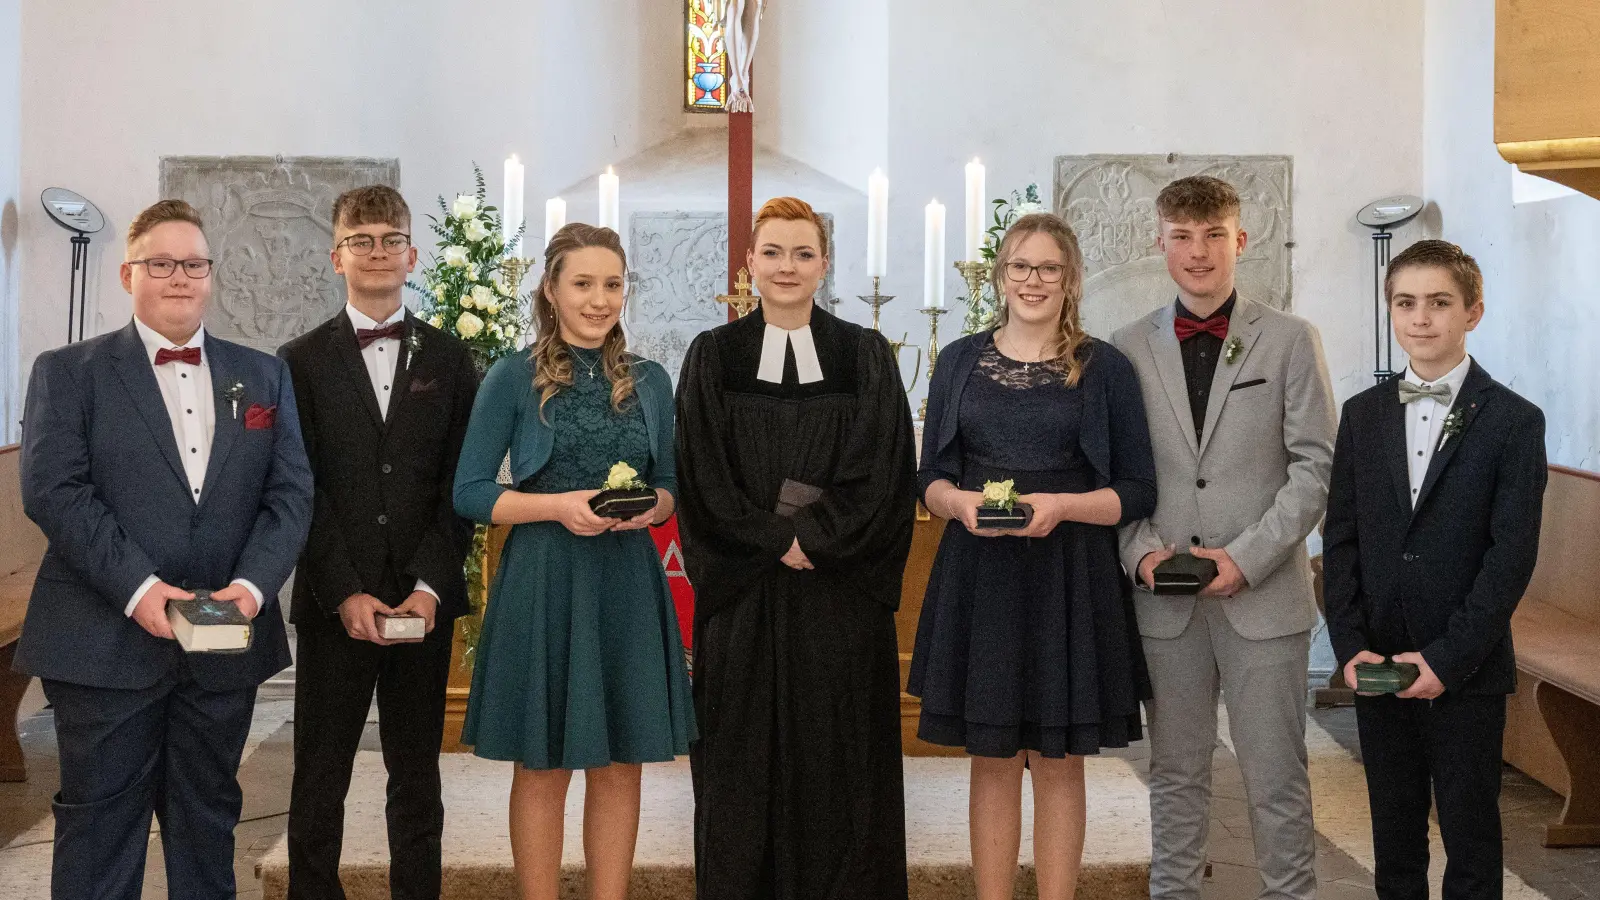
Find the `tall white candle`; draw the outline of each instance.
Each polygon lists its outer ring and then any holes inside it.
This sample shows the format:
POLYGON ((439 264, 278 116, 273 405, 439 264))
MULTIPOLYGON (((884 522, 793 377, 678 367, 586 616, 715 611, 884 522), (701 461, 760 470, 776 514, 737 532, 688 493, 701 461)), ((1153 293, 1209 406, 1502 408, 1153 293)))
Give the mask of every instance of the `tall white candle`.
POLYGON ((544 234, 543 239, 546 246, 557 231, 566 225, 567 211, 567 205, 564 199, 557 197, 546 200, 544 234))
POLYGON ((880 278, 887 275, 888 180, 881 170, 875 169, 869 178, 868 191, 867 248, 867 276, 880 278))
POLYGON ((924 307, 942 309, 945 305, 944 281, 945 277, 945 230, 946 214, 945 207, 935 200, 925 208, 925 260, 924 283, 924 307))
POLYGON ((620 233, 620 180, 609 166, 607 172, 599 176, 599 199, 598 226, 612 229, 620 233))
POLYGON ((966 207, 964 252, 966 261, 975 261, 980 259, 986 231, 988 200, 986 196, 986 169, 976 157, 966 168, 965 193, 966 207))
MULTIPOLYGON (((514 153, 504 163, 504 200, 502 208, 502 233, 505 244, 509 247, 512 240, 524 224, 524 182, 525 168, 514 153)), ((515 249, 516 256, 527 256, 526 247, 520 245, 515 249)))

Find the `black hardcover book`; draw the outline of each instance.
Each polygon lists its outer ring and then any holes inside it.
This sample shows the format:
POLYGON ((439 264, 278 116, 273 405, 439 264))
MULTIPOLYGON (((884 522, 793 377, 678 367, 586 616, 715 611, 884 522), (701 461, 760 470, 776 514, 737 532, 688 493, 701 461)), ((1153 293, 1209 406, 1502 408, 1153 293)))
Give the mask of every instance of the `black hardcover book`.
POLYGON ((186 652, 242 652, 250 647, 252 636, 252 624, 233 602, 212 600, 211 591, 202 589, 194 591, 195 600, 173 600, 168 602, 166 613, 176 639, 186 652))
POLYGON ((823 492, 821 488, 786 478, 781 485, 779 495, 774 510, 780 516, 791 517, 804 508, 821 499, 823 492))
POLYGON ((588 501, 592 511, 602 518, 631 519, 656 507, 658 500, 656 492, 650 488, 620 488, 604 490, 592 497, 588 501))
POLYGON ((1363 693, 1397 693, 1410 687, 1420 676, 1420 669, 1416 664, 1395 662, 1390 658, 1381 663, 1357 663, 1355 667, 1357 678, 1356 691, 1363 693))
POLYGON ((1029 504, 1015 503, 1010 510, 1000 507, 979 506, 976 511, 977 526, 984 529, 1017 530, 1025 528, 1032 522, 1033 510, 1029 504))
POLYGON ((1218 568, 1215 561, 1194 556, 1189 553, 1179 553, 1173 557, 1157 565, 1154 571, 1154 583, 1151 591, 1158 595, 1190 595, 1197 594, 1218 577, 1218 568))

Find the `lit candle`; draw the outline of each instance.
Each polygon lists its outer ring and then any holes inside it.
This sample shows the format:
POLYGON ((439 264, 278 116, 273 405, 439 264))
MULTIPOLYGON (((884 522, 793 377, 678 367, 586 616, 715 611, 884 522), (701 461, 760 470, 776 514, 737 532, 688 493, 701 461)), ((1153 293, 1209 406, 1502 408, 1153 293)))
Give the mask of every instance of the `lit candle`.
POLYGON ((599 200, 598 225, 620 232, 620 185, 619 178, 609 166, 607 172, 599 176, 599 200))
POLYGON ((875 169, 869 178, 868 192, 867 245, 867 276, 879 278, 886 276, 887 268, 888 180, 881 170, 875 169))
POLYGON ((988 206, 986 194, 986 169, 976 157, 965 169, 966 179, 966 197, 965 241, 964 246, 966 261, 976 261, 980 259, 985 237, 988 206))
POLYGON ((566 225, 567 209, 566 201, 559 197, 547 199, 545 210, 544 241, 546 247, 554 234, 566 225))
MULTIPOLYGON (((502 208, 502 233, 505 245, 509 248, 513 239, 524 224, 524 180, 525 168, 514 153, 504 163, 504 200, 502 208)), ((519 245, 515 250, 517 256, 526 256, 525 249, 519 245)))
POLYGON ((945 276, 945 207, 935 200, 925 208, 925 261, 924 284, 924 308, 941 309, 945 306, 944 280, 945 276))

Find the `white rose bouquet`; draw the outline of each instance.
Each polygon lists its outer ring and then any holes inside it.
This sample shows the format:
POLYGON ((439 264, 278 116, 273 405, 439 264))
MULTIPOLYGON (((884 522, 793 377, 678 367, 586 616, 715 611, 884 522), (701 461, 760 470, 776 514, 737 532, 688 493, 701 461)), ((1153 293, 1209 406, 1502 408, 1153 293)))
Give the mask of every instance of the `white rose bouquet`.
POLYGON ((517 350, 528 323, 529 296, 513 294, 501 270, 506 258, 514 256, 523 235, 520 230, 507 245, 502 238, 502 221, 498 209, 485 203, 487 190, 481 169, 474 164, 475 192, 459 194, 452 202, 439 197, 440 216, 429 216, 430 226, 439 241, 439 249, 421 273, 421 283, 407 284, 424 298, 420 315, 432 326, 453 334, 469 345, 476 363, 483 369, 502 356, 517 350))

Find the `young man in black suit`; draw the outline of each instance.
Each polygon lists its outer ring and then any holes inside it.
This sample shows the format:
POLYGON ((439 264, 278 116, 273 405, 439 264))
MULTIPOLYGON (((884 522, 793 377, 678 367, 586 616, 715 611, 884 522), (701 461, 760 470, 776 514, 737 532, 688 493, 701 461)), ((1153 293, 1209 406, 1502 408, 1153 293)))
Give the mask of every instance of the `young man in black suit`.
POLYGON ((456 515, 451 501, 454 475, 478 381, 468 350, 461 341, 415 318, 400 305, 404 284, 418 257, 410 238, 411 213, 399 193, 383 185, 345 192, 334 203, 332 264, 346 278, 348 303, 333 318, 283 347, 303 417, 306 449, 315 475, 315 500, 310 533, 295 580, 291 620, 297 627, 294 772, 288 830, 290 898, 344 898, 338 877, 345 799, 369 707, 376 689, 382 750, 389 775, 387 811, 392 897, 437 899, 440 889, 443 815, 439 760, 454 619, 468 611, 462 566, 471 541, 471 525, 456 515), (382 637, 383 619, 391 615, 415 615, 424 619, 428 634, 420 643, 395 643, 382 637))
POLYGON ((1448 860, 1443 883, 1444 900, 1501 898, 1503 873, 1499 797, 1506 698, 1517 681, 1509 622, 1535 568, 1546 477, 1543 415, 1537 407, 1494 380, 1466 354, 1466 336, 1483 318, 1482 275, 1475 261, 1454 244, 1430 240, 1417 243, 1393 259, 1385 282, 1396 338, 1411 360, 1406 372, 1348 400, 1337 437, 1325 531, 1325 600, 1331 640, 1348 682, 1356 685, 1355 664, 1390 660, 1417 665, 1421 677, 1396 694, 1357 696, 1357 716, 1372 811, 1377 895, 1384 900, 1427 900, 1429 803, 1435 804, 1448 860))

